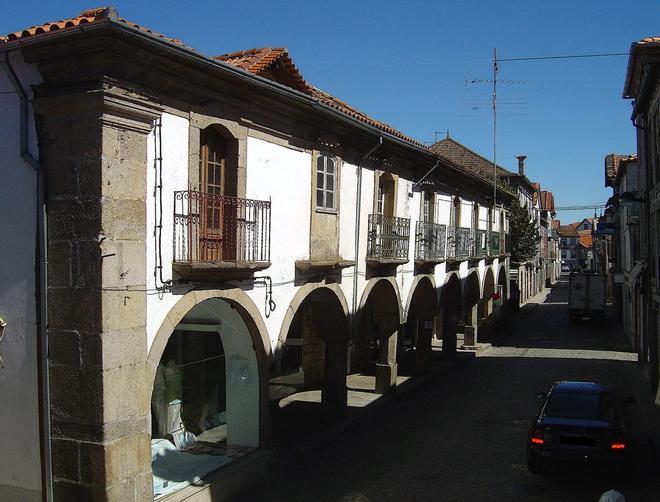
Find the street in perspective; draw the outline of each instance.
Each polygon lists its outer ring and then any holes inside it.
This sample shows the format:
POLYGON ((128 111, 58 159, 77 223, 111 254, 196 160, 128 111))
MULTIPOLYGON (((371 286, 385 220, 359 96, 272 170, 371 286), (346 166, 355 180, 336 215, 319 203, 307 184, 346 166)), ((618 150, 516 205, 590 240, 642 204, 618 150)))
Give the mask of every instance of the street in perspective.
MULTIPOLYGON (((336 501, 422 500, 597 501, 602 493, 613 488, 622 493, 627 501, 660 501, 660 460, 657 454, 659 417, 657 411, 643 409, 647 394, 634 394, 641 375, 636 354, 631 351, 615 321, 611 304, 603 322, 570 322, 568 304, 568 274, 554 286, 536 295, 507 328, 493 336, 490 346, 477 354, 458 354, 451 365, 445 365, 421 385, 397 396, 373 413, 367 413, 344 430, 320 442, 317 449, 283 453, 283 460, 267 483, 245 499, 258 501, 336 501), (529 473, 525 462, 529 427, 541 403, 535 394, 548 390, 552 383, 560 380, 587 381, 616 386, 629 401, 622 410, 630 430, 631 466, 625 470, 605 470, 577 463, 538 475, 529 473)), ((434 356, 442 360, 442 352, 434 352, 434 356)))
POLYGON ((363 0, 252 2, 121 0, 106 6, 83 5, 81 0, 0 2, 0 502, 477 501, 659 501, 660 497, 660 47, 658 1, 455 2, 363 0))

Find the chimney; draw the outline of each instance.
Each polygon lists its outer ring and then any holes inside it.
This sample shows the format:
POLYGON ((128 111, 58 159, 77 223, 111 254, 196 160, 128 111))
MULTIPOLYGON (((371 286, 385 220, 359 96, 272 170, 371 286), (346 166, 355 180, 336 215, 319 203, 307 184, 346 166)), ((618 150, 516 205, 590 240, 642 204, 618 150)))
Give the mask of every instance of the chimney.
POLYGON ((525 176, 525 169, 524 162, 526 158, 526 155, 520 155, 515 157, 518 159, 518 171, 520 176, 525 176))

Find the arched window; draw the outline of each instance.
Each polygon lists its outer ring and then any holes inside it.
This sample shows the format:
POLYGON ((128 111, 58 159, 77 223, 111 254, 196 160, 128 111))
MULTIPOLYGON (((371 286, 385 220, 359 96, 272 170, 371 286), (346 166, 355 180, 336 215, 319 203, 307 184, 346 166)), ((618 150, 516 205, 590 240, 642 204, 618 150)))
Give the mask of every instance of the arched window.
POLYGON ((336 162, 334 158, 326 154, 320 154, 317 159, 317 163, 316 204, 318 209, 335 210, 336 208, 337 175, 336 162))

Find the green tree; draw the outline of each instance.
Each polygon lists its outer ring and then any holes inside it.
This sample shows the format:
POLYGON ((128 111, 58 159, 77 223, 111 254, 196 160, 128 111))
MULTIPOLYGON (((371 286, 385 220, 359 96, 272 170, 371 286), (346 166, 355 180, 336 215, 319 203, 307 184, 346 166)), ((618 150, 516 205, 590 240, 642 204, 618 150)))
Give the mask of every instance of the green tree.
POLYGON ((522 263, 531 259, 538 251, 540 243, 540 235, 532 216, 526 207, 522 207, 516 200, 508 205, 509 217, 509 238, 511 242, 511 259, 513 262, 522 263))

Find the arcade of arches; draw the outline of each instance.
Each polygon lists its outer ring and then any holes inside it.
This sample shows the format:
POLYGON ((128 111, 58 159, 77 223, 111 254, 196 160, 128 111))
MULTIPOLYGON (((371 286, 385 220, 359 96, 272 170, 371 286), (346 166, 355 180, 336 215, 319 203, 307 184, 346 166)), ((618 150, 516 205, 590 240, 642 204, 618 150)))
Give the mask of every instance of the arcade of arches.
MULTIPOLYGON (((300 288, 285 313, 275 354, 270 355, 270 342, 259 310, 240 289, 197 291, 185 295, 171 312, 156 336, 149 357, 153 385, 150 400, 152 469, 155 496, 164 496, 186 486, 242 456, 266 445, 272 425, 281 411, 278 400, 311 391, 321 397, 314 403, 303 403, 318 409, 318 420, 335 423, 344 419, 348 410, 347 375, 357 372, 375 380, 374 392, 382 394, 395 389, 398 370, 403 374, 423 373, 430 369, 433 336, 443 338, 443 350, 450 353, 456 349, 457 335, 462 332, 466 345, 475 344, 478 318, 489 315, 495 293, 506 293, 507 276, 503 266, 497 275, 497 287, 493 270, 487 268, 482 295, 477 271, 472 271, 462 283, 458 273, 450 273, 439 291, 430 276, 418 276, 410 292, 405 316, 402 311, 398 287, 393 279, 373 279, 366 288, 356 320, 358 326, 351 339, 347 303, 337 284, 308 284, 300 288)), ((295 413, 302 407, 291 407, 286 413, 295 413)))

